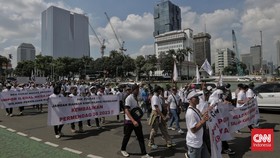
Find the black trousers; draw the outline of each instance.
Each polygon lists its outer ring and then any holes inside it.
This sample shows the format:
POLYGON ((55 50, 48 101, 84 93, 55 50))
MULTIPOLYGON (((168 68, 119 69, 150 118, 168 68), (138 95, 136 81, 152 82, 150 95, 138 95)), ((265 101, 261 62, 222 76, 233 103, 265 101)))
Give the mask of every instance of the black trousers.
POLYGON ((139 120, 138 125, 136 128, 132 123, 125 124, 124 127, 124 135, 122 143, 121 150, 126 151, 126 148, 128 143, 131 136, 132 131, 134 131, 137 137, 141 151, 141 154, 145 155, 146 154, 147 154, 145 146, 144 138, 142 129, 142 125, 140 121, 139 120))
POLYGON ((13 112, 13 108, 7 108, 5 109, 8 114, 12 114, 13 112))
POLYGON ((61 133, 62 127, 65 125, 61 124, 63 125, 58 125, 54 126, 54 130, 56 136, 57 135, 61 133))
MULTIPOLYGON (((71 129, 73 129, 74 131, 75 127, 75 123, 73 123, 75 122, 71 123, 71 129)), ((79 121, 78 124, 79 127, 82 127, 83 125, 82 121, 79 121)))

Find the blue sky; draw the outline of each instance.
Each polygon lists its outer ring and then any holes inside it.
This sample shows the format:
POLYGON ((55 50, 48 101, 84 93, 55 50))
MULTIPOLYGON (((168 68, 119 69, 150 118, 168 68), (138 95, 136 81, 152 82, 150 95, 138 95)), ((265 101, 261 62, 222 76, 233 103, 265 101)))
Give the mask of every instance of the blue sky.
MULTIPOLYGON (((152 54, 153 52, 153 7, 161 0, 23 0, 0 0, 0 51, 2 56, 11 53, 16 57, 16 49, 22 42, 31 43, 35 46, 38 53, 41 51, 41 12, 53 5, 79 13, 85 13, 89 16, 90 22, 101 39, 105 38, 107 47, 105 51, 106 56, 111 50, 118 49, 117 43, 112 31, 104 14, 106 11, 111 18, 111 21, 120 39, 125 41, 125 47, 128 49, 126 53, 133 57, 144 54, 152 54)), ((240 54, 250 53, 250 46, 260 44, 260 35, 259 31, 262 30, 263 34, 264 58, 267 60, 276 62, 276 41, 280 39, 280 16, 280 9, 280 0, 181 0, 171 0, 171 2, 177 5, 181 8, 182 20, 182 28, 192 28, 195 34, 204 31, 204 25, 206 24, 208 33, 212 35, 211 44, 212 57, 214 57, 216 49, 223 48, 232 48, 232 43, 231 30, 235 29, 240 54)), ((93 33, 89 29, 90 35, 91 55, 94 59, 100 57, 99 48, 100 47, 93 33)), ((17 59, 13 59, 14 66, 17 59)))

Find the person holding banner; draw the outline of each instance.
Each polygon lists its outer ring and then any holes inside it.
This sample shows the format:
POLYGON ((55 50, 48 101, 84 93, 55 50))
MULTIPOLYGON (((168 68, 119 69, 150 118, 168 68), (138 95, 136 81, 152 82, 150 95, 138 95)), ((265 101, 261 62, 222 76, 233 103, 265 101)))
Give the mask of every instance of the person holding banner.
MULTIPOLYGON (((60 93, 61 91, 61 86, 57 85, 58 86, 55 86, 53 90, 53 94, 50 95, 49 98, 62 97, 64 96, 60 93)), ((63 124, 59 125, 56 125, 54 126, 55 138, 59 139, 62 135, 63 137, 63 135, 62 131, 61 133, 62 127, 65 125, 63 124)))
MULTIPOLYGON (((71 123, 71 132, 76 133, 76 132, 83 133, 84 132, 83 129, 83 125, 82 121, 79 121, 78 123, 79 129, 77 132, 75 129, 75 123, 73 123, 75 122, 71 123)), ((78 88, 75 86, 70 88, 72 88, 71 91, 71 95, 70 93, 69 97, 74 97, 78 95, 78 88)))
POLYGON ((139 86, 137 85, 133 85, 132 88, 132 94, 129 95, 125 100, 125 112, 124 131, 124 136, 122 142, 121 150, 121 154, 125 157, 129 157, 130 156, 128 152, 126 150, 127 145, 129 141, 132 131, 134 131, 137 137, 141 150, 141 154, 143 154, 142 158, 154 158, 148 154, 147 154, 145 146, 144 138, 142 128, 141 120, 135 120, 132 116, 130 112, 133 108, 139 107, 137 98, 139 93, 139 86))
MULTIPOLYGON (((6 116, 8 116, 12 117, 13 115, 13 108, 5 108, 6 112, 6 116)), ((2 91, 2 92, 6 92, 11 91, 12 85, 9 83, 7 83, 5 87, 7 88, 2 91)))
POLYGON ((187 157, 192 158, 210 158, 210 155, 206 146, 206 145, 203 140, 203 135, 204 131, 203 127, 208 119, 209 119, 208 112, 206 112, 202 115, 196 106, 199 104, 199 96, 203 95, 201 94, 196 93, 198 92, 193 91, 188 94, 187 98, 189 102, 190 103, 185 116, 187 129, 188 129, 186 137, 186 144, 189 152, 185 153, 186 158, 187 157))

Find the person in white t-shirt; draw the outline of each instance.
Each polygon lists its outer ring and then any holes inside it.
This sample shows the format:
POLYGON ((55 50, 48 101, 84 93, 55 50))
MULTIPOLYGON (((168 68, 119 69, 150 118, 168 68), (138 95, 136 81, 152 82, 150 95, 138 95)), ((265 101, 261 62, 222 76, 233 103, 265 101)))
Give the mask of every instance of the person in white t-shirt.
POLYGON ((171 110, 169 110, 171 114, 171 116, 168 128, 170 130, 178 130, 179 135, 180 134, 183 134, 184 132, 180 127, 179 122, 178 111, 180 107, 181 109, 181 101, 180 97, 177 93, 177 88, 175 87, 172 88, 172 92, 168 97, 167 101, 169 104, 169 109, 171 110), (172 127, 172 126, 175 121, 176 127, 176 129, 172 127))
POLYGON ((196 107, 199 103, 199 96, 201 95, 194 91, 193 91, 188 94, 187 100, 188 99, 190 103, 185 116, 186 120, 186 124, 188 131, 187 130, 186 141, 188 151, 185 155, 189 157, 190 158, 210 158, 210 156, 207 148, 205 143, 203 141, 203 127, 206 122, 209 118, 209 117, 207 112, 202 115, 198 109, 196 107))
POLYGON ((130 156, 128 152, 126 150, 127 145, 129 141, 132 131, 134 131, 137 137, 141 150, 141 154, 143 154, 142 158, 152 158, 152 156, 148 155, 146 151, 144 137, 142 127, 141 120, 135 120, 132 116, 130 112, 133 108, 138 107, 139 107, 137 98, 139 93, 139 86, 137 85, 133 85, 132 90, 132 94, 129 95, 125 100, 125 112, 124 131, 124 136, 122 142, 121 150, 121 154, 125 157, 129 157, 130 156))
POLYGON ((164 103, 164 99, 161 99, 160 94, 161 94, 163 89, 161 87, 157 86, 154 90, 154 94, 151 99, 151 103, 152 109, 151 117, 149 121, 149 124, 152 128, 150 133, 149 142, 148 146, 152 148, 153 149, 157 149, 158 147, 155 143, 155 142, 154 138, 157 133, 157 132, 159 128, 161 132, 163 136, 163 137, 166 141, 167 145, 167 147, 171 147, 177 145, 174 143, 172 143, 172 141, 168 133, 166 124, 166 120, 167 120, 169 116, 166 117, 162 112, 164 107, 163 108, 164 103))

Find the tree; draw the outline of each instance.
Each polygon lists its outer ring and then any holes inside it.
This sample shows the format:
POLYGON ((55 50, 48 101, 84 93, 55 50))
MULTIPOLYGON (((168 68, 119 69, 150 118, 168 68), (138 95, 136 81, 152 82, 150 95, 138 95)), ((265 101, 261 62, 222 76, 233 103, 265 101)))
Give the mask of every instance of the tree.
POLYGON ((34 61, 22 61, 20 62, 19 62, 15 70, 15 74, 18 76, 32 77, 31 76, 32 72, 34 69, 35 64, 34 61))
POLYGON ((36 72, 40 73, 37 75, 44 76, 50 76, 52 67, 50 66, 53 66, 49 63, 53 63, 53 57, 51 56, 47 56, 37 55, 35 59, 35 66, 34 66, 38 71, 36 72))
POLYGON ((171 53, 167 53, 167 55, 165 52, 161 52, 159 55, 158 62, 160 66, 160 69, 163 70, 163 73, 170 75, 172 74, 174 61, 173 57, 171 53))
POLYGON ((146 63, 145 58, 141 55, 142 56, 137 56, 135 60, 135 64, 136 70, 137 78, 139 78, 141 73, 145 72, 142 70, 141 69, 145 64, 146 63))

